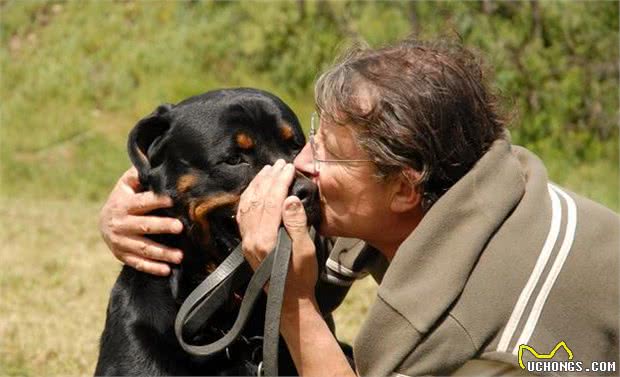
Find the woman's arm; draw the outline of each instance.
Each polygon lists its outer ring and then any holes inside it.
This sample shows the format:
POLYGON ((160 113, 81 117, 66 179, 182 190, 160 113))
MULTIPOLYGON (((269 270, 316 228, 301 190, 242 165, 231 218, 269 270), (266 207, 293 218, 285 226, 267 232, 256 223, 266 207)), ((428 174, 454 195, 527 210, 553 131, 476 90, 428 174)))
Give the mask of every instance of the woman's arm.
POLYGON ((298 371, 301 376, 356 376, 339 344, 325 322, 316 304, 309 300, 300 300, 294 304, 289 303, 283 309, 281 327, 281 333, 285 340, 298 371))
POLYGON ((170 268, 166 262, 179 264, 183 256, 182 251, 159 244, 145 237, 144 234, 163 234, 167 233, 176 234, 182 231, 184 225, 177 219, 145 215, 153 210, 172 206, 172 201, 170 197, 157 196, 152 192, 140 192, 140 186, 136 169, 132 167, 123 174, 112 191, 100 212, 99 221, 99 226, 102 237, 116 258, 138 270, 152 274, 164 276, 170 274, 170 268))
POLYGON ((316 299, 314 289, 318 276, 318 269, 314 245, 308 232, 306 215, 302 204, 297 197, 287 197, 283 205, 282 220, 292 240, 293 256, 286 283, 282 314, 281 331, 300 375, 305 376, 356 376, 340 346, 321 315, 316 299))
POLYGON ((308 232, 306 214, 302 204, 297 197, 287 197, 283 204, 282 221, 292 241, 293 256, 287 277, 282 313, 281 331, 300 375, 305 376, 355 376, 355 372, 351 368, 349 363, 340 346, 321 315, 315 296, 315 287, 318 276, 318 270, 315 246, 308 232))
POLYGON ((280 331, 284 338, 300 375, 311 376, 351 376, 355 375, 339 345, 321 315, 315 297, 315 287, 318 277, 318 269, 314 244, 308 234, 306 213, 300 200, 296 196, 287 197, 288 189, 293 180, 294 170, 292 165, 280 160, 273 165, 265 167, 254 179, 241 196, 237 217, 242 239, 242 244, 245 257, 254 270, 275 246, 278 228, 282 221, 292 241, 292 256, 286 281, 280 331))

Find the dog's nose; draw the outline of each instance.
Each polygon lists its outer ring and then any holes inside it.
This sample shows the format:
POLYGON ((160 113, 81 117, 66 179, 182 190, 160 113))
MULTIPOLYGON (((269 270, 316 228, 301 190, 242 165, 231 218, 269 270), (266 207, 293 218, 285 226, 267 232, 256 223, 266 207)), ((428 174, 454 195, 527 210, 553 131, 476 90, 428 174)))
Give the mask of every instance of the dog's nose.
POLYGON ((295 178, 288 194, 296 196, 301 200, 307 215, 309 224, 311 225, 318 226, 320 219, 320 206, 318 198, 318 187, 308 178, 302 174, 298 173, 295 178))
POLYGON ((315 199, 315 196, 317 189, 313 182, 309 179, 302 175, 298 174, 295 178, 292 185, 290 190, 290 194, 298 197, 307 210, 308 206, 314 204, 312 203, 315 199))
POLYGON ((305 180, 297 179, 293 182, 293 186, 291 190, 291 194, 297 196, 302 202, 303 203, 308 201, 311 196, 311 192, 312 188, 310 187, 309 186, 305 180))

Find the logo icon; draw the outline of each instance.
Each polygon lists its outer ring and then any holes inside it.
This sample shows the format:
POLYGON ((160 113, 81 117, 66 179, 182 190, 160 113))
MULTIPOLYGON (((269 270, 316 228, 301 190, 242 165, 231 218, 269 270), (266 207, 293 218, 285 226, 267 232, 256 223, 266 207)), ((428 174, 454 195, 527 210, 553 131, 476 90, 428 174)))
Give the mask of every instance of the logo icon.
POLYGON ((523 354, 524 350, 527 350, 537 359, 545 360, 552 359, 560 348, 564 348, 564 349, 568 355, 568 360, 573 360, 573 354, 571 350, 564 341, 560 341, 552 350, 549 354, 540 354, 535 350, 531 347, 525 344, 520 344, 518 352, 518 358, 519 364, 522 369, 526 369, 525 365, 523 361, 523 354))

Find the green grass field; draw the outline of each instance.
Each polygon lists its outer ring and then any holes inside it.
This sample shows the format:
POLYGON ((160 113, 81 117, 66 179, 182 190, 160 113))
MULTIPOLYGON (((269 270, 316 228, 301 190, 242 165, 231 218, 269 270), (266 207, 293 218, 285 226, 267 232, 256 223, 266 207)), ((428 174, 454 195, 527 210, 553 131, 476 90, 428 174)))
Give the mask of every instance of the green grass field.
MULTIPOLYGON (((2 220, 0 231, 0 257, 4 269, 0 276, 1 298, 0 307, 0 375, 19 376, 92 375, 96 361, 99 337, 103 327, 109 292, 121 266, 107 250, 97 231, 97 215, 100 205, 69 200, 40 202, 27 200, 5 200, 0 200, 0 213, 2 220)), ((351 342, 363 316, 371 302, 376 284, 368 278, 358 283, 336 315, 339 338, 351 342)))
MULTIPOLYGON (((503 51, 517 43, 529 26, 529 3, 506 2, 496 6, 495 15, 481 14, 476 2, 398 2, 390 3, 340 2, 320 3, 308 1, 302 15, 296 2, 264 2, 259 13, 252 2, 76 1, 0 1, 0 262, 0 376, 92 375, 109 292, 120 267, 97 234, 97 212, 118 176, 130 165, 125 150, 125 139, 132 125, 162 102, 176 102, 190 95, 219 87, 252 86, 276 92, 295 110, 306 128, 312 108, 312 83, 315 75, 332 60, 345 37, 359 32, 373 43, 393 40, 406 34, 410 27, 405 10, 414 12, 431 33, 456 28, 466 41, 486 50, 500 71, 496 75, 502 90, 517 97, 516 106, 538 106, 537 112, 520 114, 524 129, 515 124, 513 134, 543 158, 554 181, 619 211, 617 35, 604 28, 617 31, 618 8, 603 2, 594 6, 568 2, 544 4, 548 36, 555 43, 543 50, 535 37, 522 46, 524 65, 542 75, 529 78, 509 65, 515 57, 503 51), (554 39, 569 36, 568 47, 554 39), (497 31, 503 39, 489 37, 490 30, 497 31)), ((336 316, 339 337, 351 343, 377 288, 370 278, 357 283, 336 316)))

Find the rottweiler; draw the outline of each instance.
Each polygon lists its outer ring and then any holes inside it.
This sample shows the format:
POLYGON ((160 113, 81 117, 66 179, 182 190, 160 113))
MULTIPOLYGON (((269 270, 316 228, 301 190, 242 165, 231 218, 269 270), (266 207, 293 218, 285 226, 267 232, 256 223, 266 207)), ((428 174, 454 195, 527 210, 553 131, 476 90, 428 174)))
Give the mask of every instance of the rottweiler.
MULTIPOLYGON (((137 123, 130 133, 128 141, 128 153, 139 174, 140 183, 144 189, 171 196, 174 203, 172 208, 155 211, 157 215, 179 218, 184 224, 183 234, 154 236, 155 241, 185 250, 180 266, 171 266, 172 272, 169 277, 158 277, 124 266, 111 292, 95 375, 255 375, 260 352, 259 346, 264 324, 264 297, 258 305, 240 340, 224 353, 208 357, 197 357, 184 352, 177 342, 173 327, 176 314, 183 301, 200 282, 221 263, 240 241, 235 215, 240 195, 265 164, 274 164, 278 158, 291 162, 305 144, 305 138, 296 114, 280 99, 271 93, 251 88, 237 88, 211 91, 185 100, 175 105, 164 104, 137 123)), ((219 338, 234 323, 243 291, 231 295, 229 302, 193 341, 198 344, 219 338)), ((301 199, 311 224, 318 224, 320 217, 317 188, 309 179, 298 173, 290 191, 301 199)), ((286 375, 297 374, 289 355, 281 340, 280 372, 286 375)))

